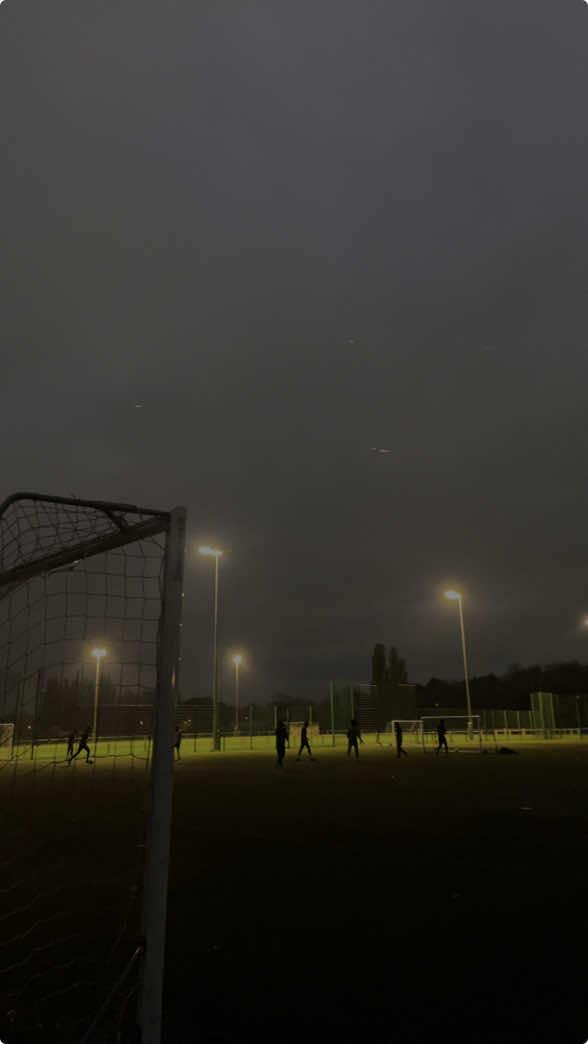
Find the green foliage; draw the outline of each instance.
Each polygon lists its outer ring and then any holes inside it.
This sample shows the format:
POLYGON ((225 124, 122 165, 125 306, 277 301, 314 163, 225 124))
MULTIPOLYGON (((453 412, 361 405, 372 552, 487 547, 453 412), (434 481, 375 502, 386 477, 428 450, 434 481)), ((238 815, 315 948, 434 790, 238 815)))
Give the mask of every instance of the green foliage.
MULTIPOLYGON (((473 708, 530 709, 530 693, 541 691, 565 694, 588 693, 588 666, 575 661, 569 661, 550 664, 543 667, 536 665, 525 667, 517 664, 511 665, 501 677, 493 673, 469 679, 473 708)), ((417 687, 417 698, 419 706, 463 706, 465 699, 465 686, 463 681, 448 681, 433 677, 425 685, 417 687)))
POLYGON ((387 670, 387 680, 396 685, 407 683, 408 677, 405 660, 400 658, 396 648, 392 646, 390 646, 387 670))
POLYGON ((386 653, 384 643, 376 643, 372 657, 372 684, 379 685, 385 680, 386 674, 386 653))
POLYGON ((408 679, 406 661, 399 657, 397 649, 392 645, 389 650, 388 657, 386 657, 386 649, 384 643, 376 643, 372 657, 372 684, 379 686, 386 682, 394 684, 405 684, 408 679))

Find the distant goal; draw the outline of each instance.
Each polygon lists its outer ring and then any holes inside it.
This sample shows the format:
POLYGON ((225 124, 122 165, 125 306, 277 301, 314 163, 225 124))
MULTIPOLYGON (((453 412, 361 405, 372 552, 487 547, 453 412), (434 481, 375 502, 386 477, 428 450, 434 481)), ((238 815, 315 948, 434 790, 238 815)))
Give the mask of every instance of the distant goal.
POLYGON ((447 717, 440 716, 425 716, 421 719, 422 727, 421 743, 424 751, 433 751, 437 749, 439 736, 438 728, 441 721, 445 723, 445 732, 448 748, 456 752, 479 752, 482 748, 482 740, 481 719, 480 715, 473 715, 469 719, 467 715, 459 716, 452 715, 447 717))
POLYGON ((8 723, 0 723, 0 757, 4 758, 12 755, 14 743, 14 722, 8 723))
POLYGON ((420 719, 416 720, 410 720, 394 719, 389 725, 388 738, 391 738, 391 742, 395 744, 395 726, 399 725, 402 731, 402 735, 403 745, 409 745, 422 744, 423 723, 420 719))
POLYGON ((22 492, 0 502, 0 832, 4 843, 0 866, 0 1039, 112 1043, 135 1038, 140 1027, 142 1044, 160 1044, 167 887, 174 769, 173 746, 180 638, 185 530, 185 510, 162 511, 131 505, 22 492), (2 1030, 5 1013, 10 1013, 10 1036, 2 1030))

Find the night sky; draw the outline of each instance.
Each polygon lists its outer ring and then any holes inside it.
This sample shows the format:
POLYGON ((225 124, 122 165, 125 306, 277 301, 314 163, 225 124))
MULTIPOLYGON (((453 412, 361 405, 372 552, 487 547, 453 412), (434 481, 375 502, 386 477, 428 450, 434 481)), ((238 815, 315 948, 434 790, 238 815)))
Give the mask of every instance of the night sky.
POLYGON ((398 645, 414 681, 461 674, 457 611, 440 594, 448 583, 463 590, 473 672, 502 671, 511 663, 588 656, 586 568, 588 535, 587 422, 588 6, 581 0, 235 0, 7 0, 0 7, 1 204, 2 496, 21 488, 166 507, 183 504, 189 513, 184 639, 184 697, 209 692, 211 563, 193 553, 200 542, 231 548, 222 566, 223 647, 246 651, 241 698, 319 697, 329 678, 366 680, 374 641, 398 645))

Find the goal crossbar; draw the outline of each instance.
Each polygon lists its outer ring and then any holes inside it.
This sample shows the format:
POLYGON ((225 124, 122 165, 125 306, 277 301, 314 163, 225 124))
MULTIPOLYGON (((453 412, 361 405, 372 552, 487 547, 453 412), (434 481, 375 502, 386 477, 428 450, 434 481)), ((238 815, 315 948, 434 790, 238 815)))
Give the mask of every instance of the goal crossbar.
POLYGON ((30 493, 17 493, 0 503, 0 521, 15 503, 27 501, 93 509, 106 516, 114 528, 112 532, 79 541, 66 548, 47 554, 37 555, 0 572, 0 596, 12 587, 42 573, 48 573, 60 567, 65 567, 83 559, 121 547, 136 541, 149 538, 168 529, 171 516, 169 512, 153 511, 134 506, 82 500, 71 498, 58 498, 30 493), (122 517, 122 512, 141 515, 141 521, 131 525, 122 517))
POLYGON ((467 731, 471 722, 472 729, 476 732, 480 731, 481 715, 472 715, 446 716, 441 715, 437 716, 425 716, 420 719, 424 732, 432 732, 436 731, 438 726, 442 720, 445 724, 447 732, 458 731, 458 732, 467 731))
MULTIPOLYGON (((161 1044, 163 982, 174 761, 172 748, 178 680, 186 519, 184 508, 162 511, 119 503, 19 492, 0 502, 0 593, 2 640, 0 644, 0 695, 5 707, 13 712, 34 753, 37 717, 49 703, 50 684, 90 692, 82 668, 95 627, 100 624, 100 641, 106 640, 112 651, 92 650, 97 660, 92 702, 82 705, 94 708, 94 725, 88 727, 98 745, 97 712, 100 692, 153 692, 152 744, 148 774, 149 798, 139 805, 144 835, 140 908, 137 912, 144 941, 138 993, 138 1012, 142 1044, 161 1044), (118 664, 119 676, 116 685, 100 672, 101 655, 118 664), (81 665, 74 679, 66 675, 72 664, 81 665), (143 600, 138 612, 134 608, 135 600, 143 600)), ((7 720, 0 726, 5 738, 16 731, 7 720)), ((49 947, 36 947, 40 954, 49 947)))

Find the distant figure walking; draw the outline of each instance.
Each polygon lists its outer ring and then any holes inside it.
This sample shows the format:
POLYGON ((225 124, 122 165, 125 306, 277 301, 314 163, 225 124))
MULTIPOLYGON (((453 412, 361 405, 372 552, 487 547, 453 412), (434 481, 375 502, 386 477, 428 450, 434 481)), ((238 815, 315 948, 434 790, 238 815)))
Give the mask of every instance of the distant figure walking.
POLYGON ((311 760, 314 760, 308 738, 308 729, 309 723, 307 719, 303 724, 301 731, 300 744, 299 752, 296 760, 300 762, 303 751, 306 749, 311 760))
POLYGON ((66 760, 70 761, 74 754, 74 745, 76 733, 73 729, 68 735, 67 740, 67 749, 66 760))
POLYGON ((70 757, 70 762, 76 759, 79 754, 82 750, 86 751, 86 763, 90 762, 90 749, 88 745, 88 739, 91 729, 89 724, 82 732, 79 739, 78 749, 75 754, 70 757))
POLYGON ((182 740, 182 732, 181 728, 177 725, 175 733, 174 748, 177 761, 181 758, 180 751, 181 744, 182 740))
POLYGON ((437 727, 438 743, 436 753, 438 756, 442 748, 445 750, 445 754, 448 755, 449 751, 446 736, 446 728, 444 719, 440 719, 439 723, 437 727))
POLYGON ((407 751, 403 747, 403 732, 402 727, 397 720, 394 724, 394 729, 396 742, 397 756, 400 759, 401 755, 408 756, 407 751))
POLYGON ((278 767, 283 767, 283 763, 286 751, 286 745, 289 744, 289 735, 288 728, 282 720, 279 720, 275 732, 276 741, 277 763, 278 767))
POLYGON ((347 733, 348 743, 348 748, 347 753, 348 757, 351 756, 352 749, 354 750, 356 759, 359 758, 359 749, 358 744, 364 742, 361 735, 361 731, 357 720, 355 719, 351 719, 350 726, 347 733))

